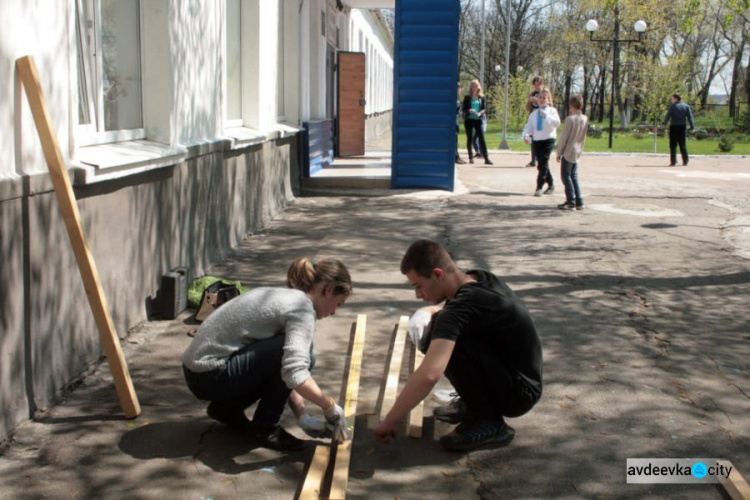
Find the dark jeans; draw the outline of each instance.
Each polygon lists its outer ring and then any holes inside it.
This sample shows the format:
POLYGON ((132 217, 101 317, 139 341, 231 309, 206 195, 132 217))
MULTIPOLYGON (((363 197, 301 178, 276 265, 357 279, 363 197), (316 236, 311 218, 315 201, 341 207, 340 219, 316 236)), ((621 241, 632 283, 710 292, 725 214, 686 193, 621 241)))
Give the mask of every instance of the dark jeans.
POLYGON ((190 390, 199 399, 209 401, 218 410, 228 413, 241 412, 259 400, 252 422, 260 427, 277 427, 291 391, 281 379, 281 363, 285 334, 279 334, 268 339, 256 340, 231 356, 223 366, 210 372, 196 373, 184 368, 185 379, 190 390))
POLYGON ((679 145, 683 165, 688 164, 688 153, 686 145, 686 125, 671 125, 669 131, 670 162, 672 164, 676 164, 676 154, 677 146, 679 145))
POLYGON ((467 119, 464 123, 467 139, 467 148, 469 157, 472 157, 473 138, 475 133, 478 138, 481 149, 478 153, 482 155, 487 160, 488 158, 487 149, 482 128, 482 121, 480 120, 467 119))
POLYGON ((578 179, 577 168, 577 163, 570 163, 563 157, 561 160, 561 173, 562 181, 565 187, 566 203, 581 206, 584 204, 578 179))
POLYGON ((501 420, 505 417, 517 417, 526 413, 535 405, 539 398, 518 375, 513 373, 488 351, 487 347, 467 336, 459 339, 454 349, 445 374, 466 405, 471 416, 478 419, 501 420))
POLYGON ((531 159, 530 163, 531 165, 535 165, 536 163, 536 156, 533 144, 533 140, 532 138, 530 143, 531 149, 531 159))
POLYGON ((549 187, 553 187, 554 181, 549 169, 549 160, 555 144, 555 139, 547 139, 549 140, 535 141, 531 142, 534 149, 537 161, 538 176, 537 177, 537 190, 541 189, 546 182, 549 187))

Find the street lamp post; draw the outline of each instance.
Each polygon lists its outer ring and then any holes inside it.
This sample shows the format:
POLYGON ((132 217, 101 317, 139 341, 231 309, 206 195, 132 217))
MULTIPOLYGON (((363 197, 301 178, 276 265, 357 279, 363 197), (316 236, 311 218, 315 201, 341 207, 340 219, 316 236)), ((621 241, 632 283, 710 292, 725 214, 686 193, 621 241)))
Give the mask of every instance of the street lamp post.
POLYGON ((614 110, 615 90, 618 77, 619 63, 619 44, 624 43, 642 42, 642 34, 647 30, 647 24, 642 20, 638 20, 634 25, 634 29, 638 34, 638 39, 619 39, 619 33, 620 25, 619 18, 615 10, 614 30, 613 39, 594 39, 594 32, 598 30, 599 26, 598 22, 591 18, 585 25, 586 30, 590 32, 590 41, 595 42, 613 43, 613 49, 612 89, 610 99, 609 146, 611 150, 613 143, 613 130, 614 110))
MULTIPOLYGON (((505 58, 504 92, 504 93, 503 134, 502 140, 499 146, 499 149, 508 150, 510 148, 507 142, 507 130, 508 108, 508 102, 509 98, 508 94, 509 86, 509 70, 510 48, 510 17, 511 13, 510 8, 510 0, 506 0, 506 35, 505 58)), ((499 71, 499 66, 496 66, 496 71, 499 71)))

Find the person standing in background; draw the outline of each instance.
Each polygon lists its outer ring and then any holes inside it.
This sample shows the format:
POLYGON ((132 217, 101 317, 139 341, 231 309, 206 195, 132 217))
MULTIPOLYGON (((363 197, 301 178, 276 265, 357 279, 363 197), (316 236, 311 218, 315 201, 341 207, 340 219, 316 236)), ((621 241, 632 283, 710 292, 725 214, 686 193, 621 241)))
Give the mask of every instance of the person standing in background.
POLYGON ((472 147, 472 138, 475 133, 478 136, 481 149, 481 153, 485 160, 485 165, 492 165, 493 163, 489 158, 483 131, 482 128, 482 118, 486 111, 486 99, 483 94, 479 81, 475 79, 470 83, 470 93, 464 97, 463 105, 464 119, 464 123, 467 139, 467 147, 470 163, 473 163, 472 147))
POLYGON ((691 134, 694 129, 694 125, 692 111, 689 105, 682 103, 682 98, 680 94, 674 93, 671 99, 671 103, 663 122, 665 124, 671 120, 669 130, 670 166, 676 166, 676 150, 678 145, 682 158, 682 165, 687 167, 689 159, 686 144, 686 130, 688 123, 691 134))
POLYGON ((577 170, 578 162, 583 150, 583 146, 588 130, 588 118, 582 113, 583 97, 578 94, 571 97, 569 101, 569 113, 565 120, 560 137, 557 152, 557 162, 561 163, 561 177, 565 190, 566 202, 557 206, 560 210, 584 210, 584 204, 579 183, 577 170))
POLYGON ((466 163, 461 159, 459 152, 459 147, 458 138, 460 131, 460 124, 459 120, 461 115, 461 105, 462 85, 460 81, 457 84, 457 89, 456 112, 456 143, 455 164, 462 164, 466 163))
MULTIPOLYGON (((530 114, 539 107, 537 100, 539 93, 544 89, 545 89, 542 77, 537 75, 532 80, 533 89, 527 99, 526 108, 529 114, 530 114)), ((528 167, 535 167, 537 160, 533 144, 533 138, 530 144, 531 144, 531 161, 524 166, 528 167)))
POLYGON ((538 162, 538 172, 535 196, 541 196, 543 187, 546 182, 548 187, 544 194, 552 194, 554 190, 554 181, 549 169, 549 159, 554 148, 557 128, 560 124, 560 119, 557 111, 553 106, 551 92, 545 89, 540 92, 537 99, 539 107, 531 113, 523 132, 523 140, 528 143, 532 142, 538 162))

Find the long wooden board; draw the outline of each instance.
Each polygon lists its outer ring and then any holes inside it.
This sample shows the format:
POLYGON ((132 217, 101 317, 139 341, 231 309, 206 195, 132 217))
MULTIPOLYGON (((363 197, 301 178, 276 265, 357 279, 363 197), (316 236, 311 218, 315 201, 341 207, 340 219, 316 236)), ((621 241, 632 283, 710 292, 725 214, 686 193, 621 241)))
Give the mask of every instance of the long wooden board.
MULTIPOLYGON (((409 437, 420 439, 423 435, 424 401, 420 401, 418 405, 410 411, 408 418, 408 430, 407 432, 409 437)), ((417 347, 416 345, 412 344, 410 365, 412 373, 418 369, 422 362, 424 355, 417 347)))
POLYGON ((37 69, 32 56, 26 56, 16 60, 17 70, 21 78, 37 130, 66 228, 72 245, 87 296, 95 319, 102 345, 112 373, 120 403, 127 418, 135 418, 140 414, 141 410, 110 314, 108 305, 104 296, 93 257, 90 252, 81 222, 80 215, 56 136, 50 120, 46 100, 42 91, 37 69))
POLYGON ((318 500, 322 491, 324 475, 329 462, 331 451, 330 447, 317 445, 299 497, 300 500, 318 500))
POLYGON ((338 445, 329 499, 336 500, 341 500, 345 498, 348 481, 352 443, 354 436, 354 425, 358 400, 362 357, 364 348, 366 324, 366 315, 360 314, 357 319, 349 370, 344 411, 347 422, 350 426, 350 439, 338 445))
POLYGON ((750 487, 737 468, 729 461, 720 461, 718 462, 728 468, 731 467, 731 472, 728 478, 720 477, 720 481, 729 495, 734 500, 750 500, 750 487))
POLYGON ((409 316, 401 316, 394 332, 394 339, 389 368, 384 389, 379 421, 383 421, 388 412, 396 400, 399 380, 402 366, 403 356, 408 329, 409 316))

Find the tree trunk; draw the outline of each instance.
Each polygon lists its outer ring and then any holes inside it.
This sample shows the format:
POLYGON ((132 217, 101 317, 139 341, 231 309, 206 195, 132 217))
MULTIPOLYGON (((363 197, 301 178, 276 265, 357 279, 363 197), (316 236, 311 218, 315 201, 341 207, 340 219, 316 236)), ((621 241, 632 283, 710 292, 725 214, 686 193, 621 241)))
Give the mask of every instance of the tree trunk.
POLYGON ((737 50, 735 54, 735 58, 733 66, 729 99, 729 117, 735 119, 737 118, 737 111, 736 106, 737 96, 737 92, 742 72, 742 61, 745 44, 744 39, 739 42, 737 50))

